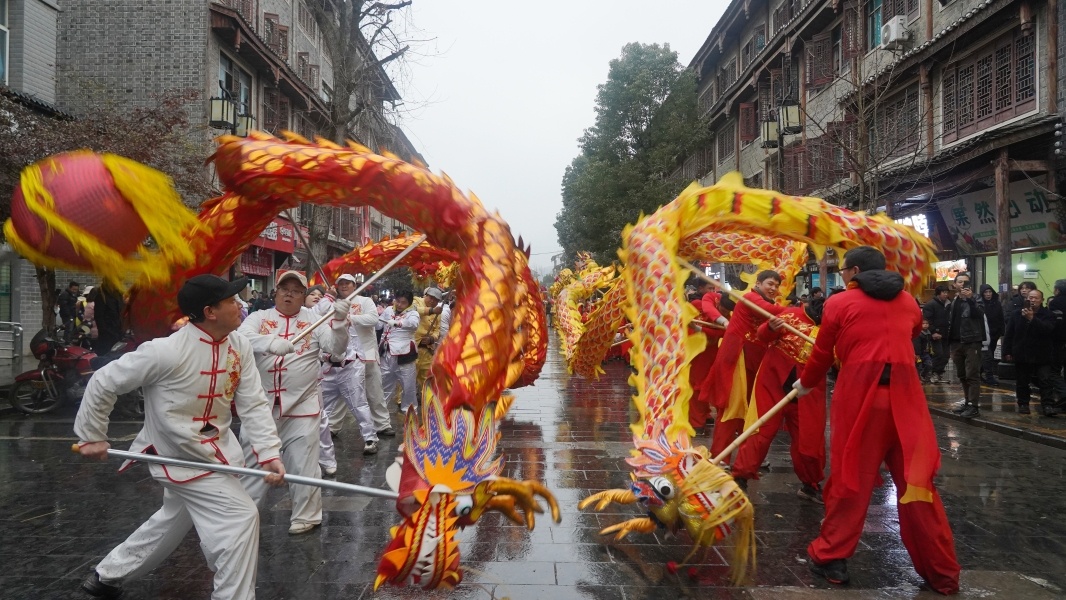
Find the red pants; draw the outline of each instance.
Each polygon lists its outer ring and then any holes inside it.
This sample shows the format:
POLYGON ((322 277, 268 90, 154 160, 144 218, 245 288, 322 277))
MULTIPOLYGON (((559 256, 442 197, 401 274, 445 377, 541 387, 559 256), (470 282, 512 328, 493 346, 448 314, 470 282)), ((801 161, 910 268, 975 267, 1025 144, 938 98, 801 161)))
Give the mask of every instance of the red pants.
POLYGON ((693 392, 689 402, 689 424, 698 433, 706 424, 710 415, 710 397, 701 393, 704 382, 715 360, 718 350, 717 346, 718 338, 708 338, 708 348, 695 357, 690 365, 689 380, 693 392))
MULTIPOLYGON (((733 476, 748 479, 758 479, 759 468, 766 457, 772 441, 783 423, 791 438, 790 449, 794 470, 800 481, 818 489, 824 476, 824 462, 815 457, 800 454, 799 413, 798 403, 792 402, 766 422, 755 435, 748 438, 740 447, 732 471, 733 476)), ((764 414, 773 404, 767 407, 759 406, 759 415, 764 414)))
MULTIPOLYGON (((880 464, 886 464, 897 487, 897 501, 905 492, 902 449, 893 419, 888 387, 880 387, 873 406, 868 428, 864 433, 864 444, 859 475, 859 490, 852 494, 834 481, 838 468, 838 449, 834 447, 831 472, 823 493, 826 514, 819 536, 808 547, 809 555, 819 564, 852 556, 858 544, 865 520, 873 488, 880 479, 880 464)), ((958 591, 960 567, 956 559, 952 533, 938 493, 932 489, 933 502, 914 501, 898 505, 901 538, 909 553, 916 571, 938 592, 948 594, 958 591)), ((833 437, 834 446, 845 442, 833 437)))
MULTIPOLYGON (((719 407, 715 422, 710 450, 712 457, 716 456, 729 446, 744 429, 744 419, 740 418, 723 421, 722 416, 725 412, 724 407, 719 407)), ((745 398, 750 400, 757 373, 763 356, 766 350, 766 346, 745 342, 743 348, 747 385, 745 398)), ((721 385, 731 385, 731 381, 722 383, 719 379, 721 385)), ((735 368, 734 364, 729 368, 735 368)), ((725 462, 729 462, 728 457, 725 462)))

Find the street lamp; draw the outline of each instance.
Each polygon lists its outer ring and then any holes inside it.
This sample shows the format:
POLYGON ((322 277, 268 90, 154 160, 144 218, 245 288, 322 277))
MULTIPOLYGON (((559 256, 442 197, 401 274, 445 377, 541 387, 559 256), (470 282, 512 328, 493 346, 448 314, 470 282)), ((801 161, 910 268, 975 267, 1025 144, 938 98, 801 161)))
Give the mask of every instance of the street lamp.
POLYGON ((209 100, 210 111, 209 124, 212 128, 225 129, 229 129, 233 130, 237 124, 237 108, 235 103, 227 97, 214 97, 209 100))
POLYGON ((228 129, 231 133, 240 137, 246 137, 249 131, 255 129, 256 121, 253 115, 247 114, 242 114, 242 106, 232 100, 231 94, 222 89, 221 96, 209 98, 209 125, 214 128, 221 129, 228 129))

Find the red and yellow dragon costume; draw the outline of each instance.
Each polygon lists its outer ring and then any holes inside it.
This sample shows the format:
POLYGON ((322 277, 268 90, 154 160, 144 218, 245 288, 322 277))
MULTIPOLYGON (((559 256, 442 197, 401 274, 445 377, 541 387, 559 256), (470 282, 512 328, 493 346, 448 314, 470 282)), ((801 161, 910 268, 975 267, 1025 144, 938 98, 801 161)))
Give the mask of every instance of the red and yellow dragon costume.
POLYGON ((485 510, 498 510, 533 527, 532 513, 542 511, 536 496, 546 499, 557 521, 560 515, 552 494, 537 481, 519 482, 500 477, 502 464, 495 459, 497 402, 505 388, 533 383, 546 355, 545 315, 538 288, 528 267, 528 250, 520 246, 499 214, 489 213, 475 196, 462 193, 451 180, 387 153, 380 155, 354 143, 345 147, 320 139, 315 144, 290 133, 285 141, 255 132, 248 139, 222 135, 212 160, 226 194, 204 204, 197 219, 170 201, 176 197, 164 176, 125 159, 81 153, 57 156, 27 167, 17 199, 21 218, 5 226, 11 238, 21 240, 23 253, 41 265, 92 269, 116 284, 131 271, 140 277, 132 292, 130 322, 142 340, 170 334, 170 326, 180 315, 176 305, 176 292, 189 276, 224 272, 277 214, 303 203, 337 206, 370 206, 425 233, 429 246, 412 261, 438 250, 435 262, 455 262, 456 303, 449 331, 434 357, 424 395, 427 403, 420 419, 410 414, 406 433, 405 478, 397 505, 402 517, 380 565, 377 583, 416 584, 429 588, 454 586, 462 579, 455 528, 474 524, 485 510), (102 214, 101 197, 136 226, 116 232, 111 222, 86 223, 102 214), (69 182, 72 174, 94 180, 94 198, 79 197, 84 181, 69 182), (141 246, 146 234, 167 242, 163 252, 152 253, 141 246), (54 244, 76 235, 73 253, 54 244))
POLYGON ((902 273, 910 291, 917 292, 932 273, 936 258, 931 242, 909 227, 897 224, 882 215, 857 214, 815 198, 786 196, 775 192, 744 187, 740 174, 731 172, 711 187, 690 186, 680 196, 623 233, 622 261, 626 316, 633 326, 631 364, 636 371, 630 380, 637 390, 633 400, 640 418, 631 426, 634 441, 632 485, 627 489, 607 490, 584 499, 579 506, 603 509, 613 502, 642 505, 650 514, 605 528, 601 533, 622 536, 630 532, 649 533, 660 527, 672 531, 686 530, 695 544, 691 554, 729 535, 735 535, 734 579, 740 580, 754 563, 753 505, 726 472, 713 464, 706 447, 691 445, 692 430, 687 417, 691 389, 688 374, 690 361, 704 349, 705 337, 690 334, 689 324, 697 313, 683 295, 688 271, 677 264, 677 257, 695 259, 696 239, 711 232, 734 232, 767 236, 808 244, 821 256, 827 246, 842 250, 869 244, 885 252, 888 268, 902 273))

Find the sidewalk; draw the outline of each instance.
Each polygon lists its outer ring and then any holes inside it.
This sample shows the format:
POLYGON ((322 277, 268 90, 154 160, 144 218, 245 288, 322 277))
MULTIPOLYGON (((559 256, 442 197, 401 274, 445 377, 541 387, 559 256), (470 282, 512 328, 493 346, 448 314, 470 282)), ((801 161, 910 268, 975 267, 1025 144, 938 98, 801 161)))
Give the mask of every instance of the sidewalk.
POLYGON ((1013 381, 1004 381, 994 386, 982 385, 980 414, 977 418, 965 419, 952 413, 951 409, 963 399, 962 386, 954 376, 953 368, 949 366, 950 383, 924 385, 930 411, 934 415, 962 422, 1022 439, 1066 450, 1066 416, 1048 417, 1040 415, 1039 394, 1034 393, 1031 406, 1032 415, 1018 415, 1013 381))

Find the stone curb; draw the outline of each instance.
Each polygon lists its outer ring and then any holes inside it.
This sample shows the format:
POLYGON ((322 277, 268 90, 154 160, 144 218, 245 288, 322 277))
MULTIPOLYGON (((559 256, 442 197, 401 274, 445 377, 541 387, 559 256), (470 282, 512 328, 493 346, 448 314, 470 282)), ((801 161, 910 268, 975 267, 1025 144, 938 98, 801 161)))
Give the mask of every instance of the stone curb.
POLYGON ((1066 450, 1066 438, 1037 433, 1025 428, 1012 426, 978 417, 967 419, 953 413, 948 409, 929 406, 930 413, 937 416, 964 423, 1024 440, 1060 449, 1066 450))

